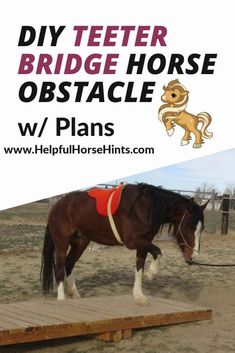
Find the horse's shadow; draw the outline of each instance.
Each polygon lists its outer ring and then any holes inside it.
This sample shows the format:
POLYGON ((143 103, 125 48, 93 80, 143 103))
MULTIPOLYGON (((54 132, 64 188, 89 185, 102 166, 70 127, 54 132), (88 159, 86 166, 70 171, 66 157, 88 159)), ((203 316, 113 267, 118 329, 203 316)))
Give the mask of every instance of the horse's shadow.
MULTIPOLYGON (((134 280, 134 273, 129 270, 114 270, 108 269, 106 270, 99 270, 94 274, 90 276, 84 276, 83 278, 77 279, 77 286, 82 296, 86 297, 86 296, 95 292, 101 295, 111 291, 114 295, 117 294, 131 293, 134 280)), ((202 286, 199 281, 193 278, 188 279, 175 275, 159 274, 150 282, 143 280, 143 290, 147 295, 154 296, 158 295, 167 298, 173 297, 176 292, 191 300, 197 300, 202 290, 202 286)))

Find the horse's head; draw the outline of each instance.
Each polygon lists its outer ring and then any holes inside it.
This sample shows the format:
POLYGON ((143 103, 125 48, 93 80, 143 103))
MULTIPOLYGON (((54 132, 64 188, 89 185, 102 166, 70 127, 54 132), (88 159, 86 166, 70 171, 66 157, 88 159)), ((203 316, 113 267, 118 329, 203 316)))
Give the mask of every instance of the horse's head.
POLYGON ((201 234, 204 228, 204 217, 203 212, 207 205, 209 201, 204 204, 200 206, 192 199, 190 199, 186 208, 179 209, 179 214, 177 214, 176 219, 174 223, 174 234, 176 238, 184 258, 187 263, 190 264, 196 259, 199 253, 200 249, 200 240, 201 234))
POLYGON ((161 96, 161 100, 166 103, 174 105, 176 103, 182 102, 188 98, 188 93, 189 93, 183 85, 177 80, 172 80, 174 81, 170 81, 167 86, 163 86, 164 91, 165 91, 163 95, 161 96))

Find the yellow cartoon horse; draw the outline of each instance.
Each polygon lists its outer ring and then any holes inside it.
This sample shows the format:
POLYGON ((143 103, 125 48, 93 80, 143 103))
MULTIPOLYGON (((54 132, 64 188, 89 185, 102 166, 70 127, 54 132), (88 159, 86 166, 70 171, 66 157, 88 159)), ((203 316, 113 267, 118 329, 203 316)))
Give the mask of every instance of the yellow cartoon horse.
POLYGON ((210 124, 212 119, 209 113, 204 112, 200 113, 196 116, 185 111, 187 105, 188 99, 188 92, 186 88, 177 80, 173 80, 168 83, 168 85, 163 87, 165 93, 161 96, 161 100, 165 103, 159 109, 158 115, 160 121, 164 123, 167 132, 170 137, 174 132, 174 128, 175 124, 180 126, 186 131, 181 141, 181 145, 187 145, 189 142, 191 133, 195 134, 195 141, 193 145, 194 148, 201 148, 203 141, 202 137, 208 139, 212 138, 213 134, 212 132, 208 132, 207 128, 210 124), (202 125, 201 130, 197 128, 200 121, 202 125))

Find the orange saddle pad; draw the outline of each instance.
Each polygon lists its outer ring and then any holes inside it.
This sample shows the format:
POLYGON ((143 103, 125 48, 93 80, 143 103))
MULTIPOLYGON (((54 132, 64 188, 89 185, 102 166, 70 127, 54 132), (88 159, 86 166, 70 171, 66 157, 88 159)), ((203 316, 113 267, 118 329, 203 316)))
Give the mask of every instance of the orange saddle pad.
POLYGON ((111 209, 111 214, 114 215, 118 208, 120 202, 121 196, 122 191, 125 185, 124 184, 120 184, 120 185, 114 188, 109 189, 95 188, 88 191, 88 195, 91 197, 96 199, 96 205, 97 211, 100 215, 105 216, 109 215, 108 214, 108 202, 112 194, 113 194, 112 198, 111 209))

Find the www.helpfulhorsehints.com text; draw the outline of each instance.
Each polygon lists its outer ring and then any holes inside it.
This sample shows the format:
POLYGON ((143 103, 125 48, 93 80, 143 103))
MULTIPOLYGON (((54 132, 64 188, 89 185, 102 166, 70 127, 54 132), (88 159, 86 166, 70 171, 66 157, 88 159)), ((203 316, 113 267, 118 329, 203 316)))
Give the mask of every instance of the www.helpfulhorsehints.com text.
POLYGON ((66 26, 42 26, 38 28, 31 26, 22 26, 19 35, 18 46, 21 51, 18 69, 18 76, 21 81, 18 88, 18 98, 21 104, 29 105, 35 103, 45 105, 45 115, 41 117, 43 121, 19 121, 17 128, 21 136, 41 138, 48 127, 48 119, 56 119, 55 137, 62 137, 64 132, 68 132, 73 136, 105 136, 112 137, 115 133, 115 125, 111 120, 104 123, 97 121, 87 123, 84 117, 79 114, 79 104, 107 103, 116 105, 126 103, 151 103, 156 93, 156 79, 160 74, 177 75, 209 75, 213 74, 217 56, 217 53, 199 53, 195 52, 184 55, 180 53, 165 54, 164 49, 167 45, 167 37, 168 29, 162 25, 149 26, 115 25, 104 26, 100 25, 75 25, 70 27, 66 26), (52 116, 46 112, 46 107, 50 104, 76 104, 76 114, 68 116, 52 116), (65 42, 68 50, 58 51, 65 42), (100 124, 98 132, 92 128, 94 124, 100 124), (146 75, 154 78, 146 82, 146 75), (115 77, 115 81, 110 81, 111 77, 115 77), (31 52, 29 48, 35 48, 31 52), (43 80, 48 76, 49 80, 43 80), (79 115, 79 121, 75 116, 79 115), (27 81, 23 80, 27 76, 27 81), (76 77, 72 81, 71 77, 76 77), (84 80, 79 80, 80 76, 84 80))
POLYGON ((19 146, 11 147, 4 147, 5 154, 12 155, 49 155, 54 156, 63 154, 74 155, 103 155, 108 154, 117 155, 136 154, 134 155, 149 154, 155 154, 155 147, 132 147, 124 146, 106 145, 102 145, 97 147, 77 145, 62 145, 56 146, 50 145, 44 146, 46 145, 34 145, 34 147, 27 147, 19 146))

